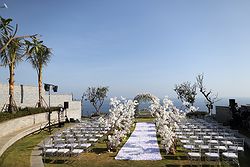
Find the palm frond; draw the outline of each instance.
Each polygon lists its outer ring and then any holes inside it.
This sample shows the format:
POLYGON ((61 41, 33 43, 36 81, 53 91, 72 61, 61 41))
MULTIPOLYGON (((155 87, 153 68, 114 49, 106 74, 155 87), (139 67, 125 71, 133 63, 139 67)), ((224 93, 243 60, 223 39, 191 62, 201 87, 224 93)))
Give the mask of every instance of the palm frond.
POLYGON ((36 37, 31 37, 32 41, 26 42, 27 45, 28 43, 29 48, 28 52, 28 56, 27 60, 32 64, 32 67, 38 71, 39 69, 47 65, 50 60, 51 54, 52 56, 51 49, 46 47, 43 43, 43 41, 41 41, 36 37))

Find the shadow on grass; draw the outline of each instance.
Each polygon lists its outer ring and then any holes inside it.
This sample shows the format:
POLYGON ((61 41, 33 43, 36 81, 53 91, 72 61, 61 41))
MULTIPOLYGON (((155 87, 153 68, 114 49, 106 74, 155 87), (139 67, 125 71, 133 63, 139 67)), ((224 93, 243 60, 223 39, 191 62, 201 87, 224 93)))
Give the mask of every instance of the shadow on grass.
POLYGON ((92 152, 97 153, 95 154, 106 153, 107 152, 107 148, 92 148, 92 152))
POLYGON ((116 153, 115 155, 110 155, 110 157, 115 158, 116 157, 116 153))
MULTIPOLYGON (((182 165, 180 166, 182 167, 216 167, 219 165, 213 165, 203 164, 199 164, 198 162, 194 164, 182 165)), ((174 167, 175 166, 176 167, 181 165, 166 165, 169 166, 173 166, 174 167)))
POLYGON ((170 160, 187 160, 188 159, 187 156, 177 156, 173 155, 173 156, 166 155, 161 157, 165 158, 163 159, 170 160))
POLYGON ((108 157, 112 157, 115 158, 118 153, 118 151, 114 151, 116 152, 110 152, 110 156, 108 157))
POLYGON ((244 152, 239 152, 239 162, 241 167, 249 167, 250 165, 250 148, 246 147, 245 148, 244 152))
POLYGON ((176 165, 172 164, 174 165, 169 164, 165 166, 168 167, 207 167, 207 165, 176 165))
MULTIPOLYGON (((214 165, 202 165, 198 164, 194 164, 192 165, 182 165, 182 167, 214 167, 214 165)), ((216 165, 215 164, 215 166, 216 166, 216 165)))
POLYGON ((50 164, 65 164, 69 165, 74 163, 75 160, 71 159, 70 160, 68 159, 64 159, 50 158, 45 158, 47 159, 43 159, 44 165, 45 163, 50 164))

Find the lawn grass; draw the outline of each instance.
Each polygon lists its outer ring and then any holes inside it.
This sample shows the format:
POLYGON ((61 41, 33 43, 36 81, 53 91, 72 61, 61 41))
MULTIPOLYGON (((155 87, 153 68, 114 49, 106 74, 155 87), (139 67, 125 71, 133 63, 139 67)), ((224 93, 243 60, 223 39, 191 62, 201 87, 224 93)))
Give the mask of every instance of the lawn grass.
POLYGON ((0 160, 0 166, 3 167, 25 167, 30 166, 30 156, 32 151, 35 146, 41 142, 48 134, 48 132, 41 132, 40 134, 34 135, 30 135, 21 139, 15 143, 9 148, 7 149, 1 157, 0 160))
MULTIPOLYGON (((106 148, 106 144, 102 143, 97 143, 92 149, 91 151, 80 155, 79 157, 75 158, 67 158, 65 162, 61 162, 56 161, 58 160, 48 161, 50 163, 45 163, 45 167, 78 167, 82 166, 97 167, 163 167, 170 166, 174 167, 181 166, 189 167, 190 166, 190 162, 186 157, 185 150, 183 150, 181 146, 177 148, 178 152, 174 155, 165 155, 165 151, 161 149, 161 154, 163 158, 163 160, 157 161, 136 161, 120 160, 116 160, 114 159, 116 155, 119 152, 107 152, 106 148)), ((194 161, 193 165, 199 165, 199 163, 195 162, 194 161)), ((204 162, 202 166, 206 166, 204 162)), ((210 163, 211 166, 214 163, 210 163)))
MULTIPOLYGON (((42 113, 50 111, 48 110, 50 109, 42 108, 36 108, 30 107, 26 107, 22 109, 20 109, 15 113, 4 112, 0 112, 0 122, 8 121, 9 120, 22 117, 30 115, 42 113)), ((51 107, 50 110, 53 111, 58 111, 58 107, 51 107)))
POLYGON ((153 122, 155 118, 147 117, 149 118, 136 118, 136 122, 153 122))
MULTIPOLYGON (((21 139, 16 142, 4 152, 4 153, 0 158, 0 167, 26 167, 30 166, 30 157, 31 153, 35 146, 41 142, 44 139, 50 135, 47 131, 42 131, 38 134, 31 134, 21 139)), ((54 130, 51 132, 55 132, 62 129, 63 128, 55 128, 51 129, 54 130)), ((65 127, 73 125, 71 124, 65 124, 65 127)))

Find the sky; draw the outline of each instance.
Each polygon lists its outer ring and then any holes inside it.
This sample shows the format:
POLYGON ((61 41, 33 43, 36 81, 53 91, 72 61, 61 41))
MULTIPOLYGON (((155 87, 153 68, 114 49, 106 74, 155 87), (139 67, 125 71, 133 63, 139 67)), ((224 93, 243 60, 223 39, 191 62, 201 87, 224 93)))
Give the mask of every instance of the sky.
MULTIPOLYGON (((159 97, 169 96, 170 97, 177 97, 173 90, 175 85, 187 81, 194 83, 197 75, 203 72, 205 86, 222 97, 250 97, 250 7, 250 0, 116 0, 76 0, 72 1, 62 0, 0 0, 0 4, 7 3, 8 9, 0 9, 0 15, 5 18, 13 18, 13 24, 19 24, 18 35, 40 34, 44 44, 51 48, 53 52, 53 57, 43 73, 43 83, 52 83, 59 86, 59 93, 73 93, 75 98, 80 98, 83 92, 90 86, 109 86, 109 97, 118 96, 129 97, 135 97, 138 93, 149 92, 159 97)), ((24 61, 17 65, 15 75, 15 84, 37 85, 37 77, 36 72, 29 63, 24 61)), ((0 83, 7 83, 9 73, 7 68, 0 67, 0 83)))

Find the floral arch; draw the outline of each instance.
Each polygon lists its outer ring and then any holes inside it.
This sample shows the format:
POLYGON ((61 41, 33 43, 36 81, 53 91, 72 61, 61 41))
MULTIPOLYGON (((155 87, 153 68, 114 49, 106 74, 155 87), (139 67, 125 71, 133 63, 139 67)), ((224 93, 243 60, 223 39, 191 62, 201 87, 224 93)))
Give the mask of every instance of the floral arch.
POLYGON ((136 112, 135 110, 136 115, 138 114, 139 110, 139 106, 140 102, 144 101, 148 101, 152 103, 151 104, 159 103, 159 101, 158 97, 155 96, 149 93, 142 93, 137 95, 136 95, 134 99, 135 100, 138 102, 136 106, 135 105, 136 112))

